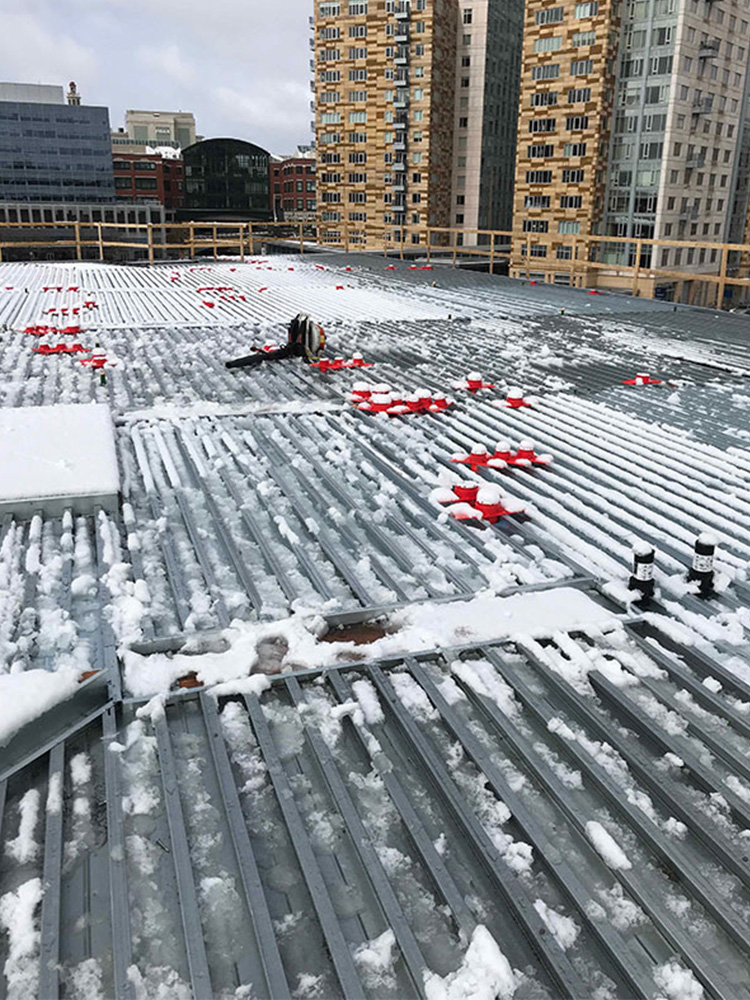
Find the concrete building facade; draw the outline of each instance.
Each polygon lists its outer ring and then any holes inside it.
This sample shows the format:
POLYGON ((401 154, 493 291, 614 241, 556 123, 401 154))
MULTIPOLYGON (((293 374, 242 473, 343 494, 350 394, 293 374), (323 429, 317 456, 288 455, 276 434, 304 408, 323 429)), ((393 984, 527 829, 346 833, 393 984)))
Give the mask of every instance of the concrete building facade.
POLYGON ((125 116, 125 127, 112 132, 111 138, 113 151, 136 152, 145 151, 146 147, 170 147, 176 149, 183 149, 204 137, 196 135, 196 125, 193 113, 189 112, 148 111, 144 110, 127 110, 125 116))
POLYGON ((420 243, 419 233, 407 233, 407 227, 450 226, 452 219, 452 168, 456 41, 458 0, 339 0, 316 3, 313 27, 317 162, 317 203, 320 243, 342 244, 346 225, 350 245, 376 241, 420 243))
MULTIPOLYGON (((523 26, 523 0, 459 0, 455 63, 456 95, 455 104, 452 183, 453 226, 474 229, 509 230, 512 222, 518 104, 523 26)), ((462 236, 461 243, 471 239, 468 233, 462 236)))

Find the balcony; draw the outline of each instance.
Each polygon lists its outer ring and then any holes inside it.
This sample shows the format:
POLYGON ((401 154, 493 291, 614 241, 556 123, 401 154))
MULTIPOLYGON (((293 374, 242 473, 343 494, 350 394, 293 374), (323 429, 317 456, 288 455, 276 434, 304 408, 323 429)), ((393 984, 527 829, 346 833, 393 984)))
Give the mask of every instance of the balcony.
POLYGON ((396 20, 407 20, 410 16, 410 3, 402 2, 397 4, 394 13, 396 20))
POLYGON ((393 124, 395 129, 402 130, 407 127, 407 120, 396 120, 393 124))
POLYGON ((687 169, 699 169, 705 167, 705 156, 692 156, 687 159, 685 165, 687 169))
POLYGON ((408 94, 398 94, 394 102, 394 109, 407 109, 409 102, 408 94))
POLYGON ((398 23, 394 36, 394 40, 397 44, 408 43, 410 38, 410 29, 408 20, 398 23))
POLYGON ((406 145, 405 136, 395 140, 392 147, 395 152, 406 152, 406 145))
POLYGON ((394 59, 394 64, 402 66, 408 64, 409 58, 409 46, 404 46, 397 49, 394 59))
POLYGON ((405 161, 398 162, 394 162, 393 167, 394 171, 399 172, 404 172, 407 166, 405 161))
POLYGON ((405 192, 406 187, 405 184, 405 178, 401 177, 393 180, 391 187, 393 192, 398 193, 405 192))
POLYGON ((314 51, 316 42, 314 37, 310 37, 308 40, 309 44, 309 48, 314 51))
POLYGON ((711 42, 700 45, 698 56, 699 60, 712 59, 717 58, 719 51, 719 46, 718 42, 711 42))
POLYGON ((693 104, 692 113, 695 115, 711 112, 713 103, 711 99, 707 98, 695 100, 693 104))
POLYGON ((315 112, 316 106, 315 100, 311 100, 309 103, 309 107, 310 111, 315 112))

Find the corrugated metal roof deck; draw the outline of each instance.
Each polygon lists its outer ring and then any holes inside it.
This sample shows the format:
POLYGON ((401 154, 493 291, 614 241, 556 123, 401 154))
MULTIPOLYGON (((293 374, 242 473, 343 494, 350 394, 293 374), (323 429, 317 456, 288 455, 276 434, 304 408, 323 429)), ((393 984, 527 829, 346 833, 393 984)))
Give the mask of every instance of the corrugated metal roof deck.
POLYGON ((15 326, 48 321, 43 309, 74 308, 84 290, 97 298, 95 336, 120 362, 103 385, 73 359, 42 359, 18 331, 0 337, 1 405, 107 400, 116 416, 124 502, 119 516, 7 519, 0 526, 0 672, 105 667, 70 701, 21 732, 0 754, 0 996, 259 996, 443 996, 479 927, 486 927, 515 971, 515 997, 625 997, 750 997, 748 862, 750 808, 747 560, 750 532, 745 319, 444 270, 421 271, 369 259, 315 256, 246 264, 140 269, 71 265, 2 265, 0 320, 15 326), (232 688, 180 691, 140 712, 145 693, 119 674, 117 650, 174 651, 198 633, 210 645, 231 620, 274 622, 300 610, 336 623, 381 617, 391 606, 555 587, 571 583, 620 614, 606 627, 400 655, 352 662, 232 688), (376 368, 329 377, 292 363, 252 372, 226 373, 222 361, 279 330, 302 303, 325 323, 334 354, 361 350, 376 368), (354 378, 443 391, 476 367, 499 388, 438 415, 391 420, 353 413, 345 400, 354 378), (480 531, 442 518, 428 495, 461 468, 461 478, 498 483, 528 511, 480 531), (549 470, 470 471, 449 462, 454 450, 528 436, 556 458, 549 470), (635 536, 656 545, 658 600, 646 615, 620 607, 635 536), (706 528, 717 534, 723 584, 712 600, 700 601, 682 583, 695 535, 706 528), (514 383, 535 397, 535 407, 516 411, 492 405, 514 383), (671 383, 640 392, 620 381, 644 370, 671 383), (602 826, 622 856, 612 855, 594 823, 602 826))

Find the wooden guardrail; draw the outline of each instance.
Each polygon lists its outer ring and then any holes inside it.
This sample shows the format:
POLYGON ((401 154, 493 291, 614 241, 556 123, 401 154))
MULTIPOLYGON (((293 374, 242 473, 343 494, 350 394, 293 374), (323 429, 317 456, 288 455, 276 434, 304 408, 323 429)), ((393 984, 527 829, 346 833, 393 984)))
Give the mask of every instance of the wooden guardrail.
POLYGON ((235 251, 241 260, 258 253, 259 246, 269 242, 303 254, 311 249, 374 253, 405 259, 417 255, 430 262, 435 258, 456 265, 472 260, 486 260, 491 272, 501 263, 515 276, 541 275, 550 282, 566 275, 570 285, 616 287, 634 294, 651 293, 659 282, 676 283, 681 294, 687 283, 691 302, 698 287, 703 286, 702 297, 718 308, 724 307, 727 287, 747 288, 750 298, 750 245, 589 235, 558 237, 558 242, 571 250, 563 259, 534 256, 534 234, 520 234, 509 231, 450 227, 385 227, 381 232, 336 224, 336 240, 330 240, 331 228, 318 223, 264 222, 189 222, 153 223, 58 221, 0 223, 0 262, 5 251, 25 248, 72 249, 75 259, 105 259, 108 247, 141 250, 150 263, 208 252, 217 260, 221 251, 235 251), (654 266, 657 248, 701 252, 715 257, 714 262, 703 262, 692 270, 654 266), (18 239, 25 230, 64 231, 63 238, 18 239))

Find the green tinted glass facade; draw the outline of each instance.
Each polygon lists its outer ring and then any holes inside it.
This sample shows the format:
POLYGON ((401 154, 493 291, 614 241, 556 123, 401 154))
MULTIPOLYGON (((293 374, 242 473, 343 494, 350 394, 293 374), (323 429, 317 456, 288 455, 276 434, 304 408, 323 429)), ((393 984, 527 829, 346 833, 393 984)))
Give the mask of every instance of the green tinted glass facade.
POLYGON ((202 141, 183 149, 185 176, 185 208, 180 215, 186 218, 222 218, 226 217, 264 220, 270 218, 269 173, 269 153, 257 146, 240 140, 222 138, 202 141))

